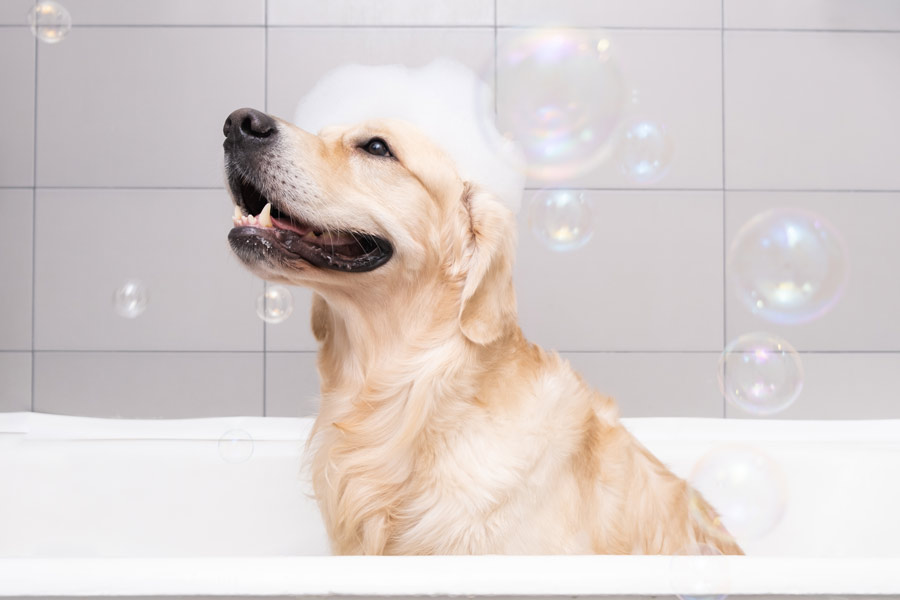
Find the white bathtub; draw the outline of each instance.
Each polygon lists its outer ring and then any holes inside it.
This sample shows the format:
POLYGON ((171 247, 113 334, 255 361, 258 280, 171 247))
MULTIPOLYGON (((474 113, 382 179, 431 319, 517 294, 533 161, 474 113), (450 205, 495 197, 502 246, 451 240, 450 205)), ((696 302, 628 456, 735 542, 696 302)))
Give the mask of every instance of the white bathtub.
MULTIPOLYGON (((711 593, 738 595, 900 595, 900 421, 797 422, 696 419, 626 419, 626 426, 677 473, 685 477, 698 458, 720 443, 746 443, 761 448, 780 464, 788 479, 787 510, 775 530, 761 540, 741 540, 747 557, 572 556, 534 557, 331 557, 317 510, 301 473, 301 452, 311 419, 235 418, 159 421, 102 420, 27 413, 0 414, 0 597, 176 596, 496 596, 547 597, 629 596, 711 593), (228 430, 246 431, 253 438, 252 457, 242 462, 225 461, 218 440, 228 430), (714 577, 691 577, 697 570, 716 573, 714 577)), ((225 455, 236 460, 248 446, 225 446, 225 455)))

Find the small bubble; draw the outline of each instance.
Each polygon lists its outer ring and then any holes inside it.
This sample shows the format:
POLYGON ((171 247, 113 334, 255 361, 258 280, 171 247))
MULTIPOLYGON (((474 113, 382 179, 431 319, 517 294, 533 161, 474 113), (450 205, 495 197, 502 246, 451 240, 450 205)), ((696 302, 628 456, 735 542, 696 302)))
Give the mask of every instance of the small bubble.
POLYGON ((730 588, 730 574, 727 563, 720 559, 721 552, 714 547, 706 544, 691 544, 674 554, 669 564, 669 578, 673 593, 681 600, 724 600, 730 588))
POLYGON ((219 454, 224 461, 230 463, 240 463, 245 462, 250 459, 254 451, 254 441, 248 432, 240 429, 233 429, 224 433, 219 440, 218 444, 219 454))
POLYGON ((636 119, 629 122, 626 126, 619 142, 618 153, 618 164, 620 172, 633 182, 638 183, 654 183, 659 181, 667 174, 674 155, 674 144, 671 136, 663 125, 651 120, 643 119, 636 119))
POLYGON ((740 336, 726 346, 719 360, 718 377, 720 389, 729 403, 749 413, 757 415, 771 415, 782 411, 795 402, 803 388, 804 373, 799 355, 789 342, 777 336, 764 332, 755 332, 740 336))
POLYGON ((588 202, 584 199, 583 194, 568 190, 544 190, 534 194, 529 209, 529 221, 532 232, 545 246, 556 251, 570 251, 585 245, 593 235, 592 211, 588 202))
POLYGON ((140 280, 133 279, 127 281, 117 289, 114 295, 114 306, 117 314, 125 318, 133 319, 141 315, 145 310, 148 303, 149 295, 145 286, 140 280))
POLYGON ((71 30, 72 22, 71 16, 67 9, 53 0, 43 0, 36 3, 28 12, 28 22, 34 35, 40 40, 49 44, 54 44, 63 40, 71 30))
POLYGON ((267 323, 274 324, 280 323, 287 319, 292 313, 293 309, 293 298, 291 293, 286 287, 278 285, 267 285, 264 293, 259 296, 257 300, 257 315, 267 323))

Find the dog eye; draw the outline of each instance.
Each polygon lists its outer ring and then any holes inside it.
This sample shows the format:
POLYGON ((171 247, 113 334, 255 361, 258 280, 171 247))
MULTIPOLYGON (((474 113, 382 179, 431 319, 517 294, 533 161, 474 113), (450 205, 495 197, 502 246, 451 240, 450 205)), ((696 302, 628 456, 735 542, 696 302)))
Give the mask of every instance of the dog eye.
POLYGON ((391 157, 392 155, 385 141, 380 138, 373 138, 364 144, 362 147, 365 151, 373 155, 385 157, 391 157))

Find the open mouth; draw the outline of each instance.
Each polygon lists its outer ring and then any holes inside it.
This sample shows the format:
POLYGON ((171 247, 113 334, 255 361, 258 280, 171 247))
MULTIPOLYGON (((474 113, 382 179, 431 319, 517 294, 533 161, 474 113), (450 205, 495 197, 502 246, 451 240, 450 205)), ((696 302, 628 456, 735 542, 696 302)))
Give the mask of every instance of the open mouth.
POLYGON ((258 188, 235 172, 229 175, 229 186, 236 203, 233 219, 234 228, 229 232, 229 241, 235 252, 244 260, 257 260, 265 257, 281 259, 299 258, 317 267, 346 272, 361 272, 370 271, 386 263, 394 250, 388 240, 368 233, 334 230, 304 222, 280 210, 258 188))

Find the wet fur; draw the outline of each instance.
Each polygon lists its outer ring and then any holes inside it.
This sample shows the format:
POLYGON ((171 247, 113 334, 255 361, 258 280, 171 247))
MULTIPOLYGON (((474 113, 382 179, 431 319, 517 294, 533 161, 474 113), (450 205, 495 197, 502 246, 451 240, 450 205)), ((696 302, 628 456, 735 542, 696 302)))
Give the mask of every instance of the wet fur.
POLYGON ((260 160, 268 174, 259 178, 269 197, 294 213, 323 224, 377 233, 395 244, 395 258, 374 272, 357 274, 322 272, 300 262, 262 260, 250 268, 265 278, 313 288, 312 329, 320 345, 321 408, 309 443, 313 484, 334 552, 341 554, 574 553, 677 553, 704 542, 729 555, 742 552, 726 532, 703 529, 690 516, 691 508, 715 519, 712 508, 636 441, 620 424, 614 401, 590 388, 565 360, 526 341, 518 327, 512 273, 516 230, 512 213, 474 182, 461 182, 449 158, 409 125, 395 121, 373 121, 354 126, 330 128, 315 136, 282 122, 283 138, 278 147, 260 160), (359 153, 359 141, 375 136, 384 137, 397 157, 392 161, 359 153))

